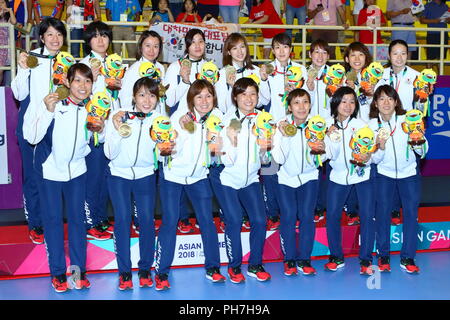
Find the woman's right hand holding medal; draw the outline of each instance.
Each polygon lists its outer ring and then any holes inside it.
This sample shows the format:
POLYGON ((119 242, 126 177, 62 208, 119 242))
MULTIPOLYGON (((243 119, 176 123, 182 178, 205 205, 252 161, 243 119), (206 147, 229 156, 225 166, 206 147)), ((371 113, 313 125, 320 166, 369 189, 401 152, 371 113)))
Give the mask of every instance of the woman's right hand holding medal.
POLYGON ((125 111, 119 111, 114 115, 112 119, 114 127, 118 131, 120 126, 123 122, 122 120, 126 113, 125 111))
POLYGON ((27 64, 27 60, 29 55, 25 52, 22 52, 19 54, 18 63, 22 69, 27 69, 29 68, 27 64))
POLYGON ((59 97, 58 93, 54 92, 56 93, 51 93, 49 94, 43 99, 44 103, 45 104, 48 111, 53 113, 55 110, 56 105, 59 100, 60 100, 59 97))

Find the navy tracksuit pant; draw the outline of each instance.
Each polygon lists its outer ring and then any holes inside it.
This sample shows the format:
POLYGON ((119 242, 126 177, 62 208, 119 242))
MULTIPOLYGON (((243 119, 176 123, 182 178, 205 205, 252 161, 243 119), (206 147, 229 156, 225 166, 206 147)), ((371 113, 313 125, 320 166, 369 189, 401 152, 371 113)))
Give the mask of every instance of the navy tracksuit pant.
POLYGON ((310 260, 314 242, 315 233, 314 212, 317 201, 319 180, 312 180, 297 188, 293 188, 282 184, 279 185, 278 196, 281 210, 280 217, 280 231, 281 245, 285 259, 285 261, 294 260, 310 260), (297 248, 296 231, 296 223, 298 219, 300 222, 300 228, 298 252, 297 248))
POLYGON ((127 272, 131 272, 132 266, 130 255, 130 232, 131 222, 132 200, 134 201, 140 223, 139 246, 140 258, 138 264, 139 269, 147 271, 151 269, 154 259, 155 241, 154 214, 156 195, 156 177, 154 174, 143 178, 135 180, 130 180, 115 176, 109 175, 107 179, 108 188, 114 211, 114 240, 119 273, 127 272))
POLYGON ((89 229, 99 224, 103 221, 108 220, 107 210, 108 190, 106 180, 108 167, 108 160, 104 153, 104 144, 100 142, 99 146, 95 146, 92 138, 89 145, 91 152, 86 157, 87 174, 88 176, 86 188, 85 210, 86 218, 86 228, 89 229))
POLYGON ((372 179, 352 185, 342 185, 329 181, 327 199, 327 221, 326 225, 328 242, 329 243, 330 255, 343 259, 341 223, 343 205, 348 197, 353 187, 355 188, 358 201, 360 220, 361 221, 360 228, 361 245, 360 249, 359 258, 362 260, 372 261, 372 253, 374 245, 375 231, 375 224, 374 220, 375 214, 375 192, 372 179))
POLYGON ((236 189, 222 185, 222 191, 218 194, 223 211, 225 226, 225 235, 227 254, 229 261, 229 267, 240 267, 242 263, 242 259, 243 255, 241 241, 241 230, 243 214, 244 210, 248 214, 251 226, 250 233, 250 249, 249 266, 258 265, 262 264, 263 251, 266 234, 266 216, 264 210, 264 202, 260 183, 256 182, 244 188, 236 189))
POLYGON ((410 258, 414 259, 417 250, 418 214, 418 209, 420 200, 421 188, 420 175, 415 175, 407 178, 399 179, 390 178, 381 174, 377 174, 375 182, 376 184, 377 201, 376 206, 376 241, 377 255, 380 257, 386 257, 390 255, 390 235, 391 215, 392 205, 395 198, 395 194, 394 190, 397 188, 403 210, 403 242, 400 254, 401 258, 410 258))
POLYGON ((184 204, 182 194, 185 192, 193 206, 200 229, 205 259, 205 268, 220 267, 220 256, 219 252, 217 231, 213 220, 212 203, 212 192, 208 179, 203 179, 195 183, 187 185, 176 183, 163 179, 160 182, 160 193, 162 209, 162 224, 158 234, 158 238, 155 270, 157 274, 168 274, 172 263, 175 251, 177 225, 180 217, 181 208, 184 204))
POLYGON ((82 175, 67 182, 61 182, 44 179, 39 179, 39 194, 42 207, 42 217, 45 241, 48 255, 51 276, 57 276, 66 273, 66 265, 64 245, 64 226, 63 217, 64 207, 66 208, 68 225, 69 254, 71 265, 79 267, 81 272, 86 272, 86 248, 87 244, 84 220, 84 204, 87 174, 82 175))
POLYGON ((280 214, 280 208, 279 199, 277 199, 277 191, 279 187, 277 174, 270 175, 260 175, 261 179, 263 191, 263 197, 265 206, 265 210, 267 217, 278 217, 280 214))

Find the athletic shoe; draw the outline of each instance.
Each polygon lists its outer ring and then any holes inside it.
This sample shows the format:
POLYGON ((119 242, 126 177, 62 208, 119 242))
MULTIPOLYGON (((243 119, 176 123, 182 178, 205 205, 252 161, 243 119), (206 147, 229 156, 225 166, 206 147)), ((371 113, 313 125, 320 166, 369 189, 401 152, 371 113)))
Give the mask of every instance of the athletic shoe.
POLYGON ((193 233, 195 230, 193 226, 192 226, 188 220, 180 220, 179 225, 178 223, 178 228, 179 232, 184 233, 182 234, 186 234, 193 233))
POLYGON ((146 287, 150 287, 149 288, 153 286, 153 282, 152 280, 150 271, 144 270, 139 270, 138 274, 139 280, 139 284, 140 288, 146 287))
POLYGON ((286 276, 290 276, 297 275, 297 270, 295 261, 291 260, 284 262, 284 273, 286 276))
POLYGON ((168 279, 168 274, 157 274, 155 277, 155 284, 156 282, 155 289, 158 291, 170 289, 170 285, 168 279))
POLYGON ((324 219, 324 213, 325 209, 317 209, 316 211, 315 209, 314 222, 316 222, 316 223, 324 219))
POLYGON ((242 274, 241 269, 240 267, 230 268, 232 267, 228 268, 228 272, 230 279, 231 282, 234 283, 241 283, 246 281, 245 276, 242 274))
POLYGON ((80 290, 84 288, 90 288, 91 285, 89 281, 86 276, 86 272, 82 272, 80 276, 80 279, 77 279, 75 285, 75 289, 80 290))
POLYGON ((132 225, 134 230, 137 235, 139 235, 139 226, 137 226, 134 224, 132 225))
POLYGON ((52 285, 56 292, 60 293, 65 292, 69 289, 68 288, 67 278, 65 274, 63 274, 56 276, 52 277, 52 285))
POLYGON ((156 220, 154 220, 155 231, 158 231, 160 229, 160 225, 161 225, 160 221, 158 219, 158 224, 156 220))
POLYGON ((132 290, 133 288, 132 276, 131 272, 124 272, 120 274, 119 279, 119 290, 123 291, 128 289, 132 290))
POLYGON ((280 220, 278 216, 272 216, 274 217, 269 217, 267 223, 267 230, 270 231, 274 231, 278 229, 279 229, 280 224, 280 220))
POLYGON ((375 272, 374 271, 372 267, 372 262, 368 260, 361 260, 360 263, 360 274, 363 275, 371 275, 375 272))
POLYGON ((305 275, 313 275, 317 274, 316 269, 312 267, 310 260, 300 260, 298 261, 297 262, 297 269, 305 275))
POLYGON ((35 227, 29 231, 29 237, 32 242, 37 245, 42 244, 46 241, 44 241, 44 236, 42 227, 35 227))
POLYGON ((336 271, 336 270, 344 267, 345 265, 345 263, 343 259, 334 256, 330 256, 329 261, 324 267, 325 267, 325 270, 332 271, 336 271))
POLYGON ((414 259, 408 258, 401 258, 400 265, 400 267, 409 273, 419 273, 420 270, 418 266, 415 265, 415 263, 414 259))
POLYGON ((348 213, 347 216, 347 224, 350 226, 356 225, 360 224, 360 219, 357 213, 348 213))
POLYGON ((392 211, 391 216, 391 224, 395 226, 397 226, 401 224, 401 219, 400 212, 398 211, 392 211))
POLYGON ((111 239, 112 235, 108 232, 104 231, 102 227, 100 226, 95 226, 87 230, 87 239, 94 240, 99 240, 101 241, 111 239))
POLYGON ((390 261, 390 257, 386 256, 388 257, 380 257, 378 260, 378 267, 380 272, 391 272, 390 261))
POLYGON ((226 279, 227 278, 222 275, 221 276, 220 270, 218 267, 214 267, 206 270, 206 278, 214 283, 220 283, 225 281, 226 279))
POLYGON ((113 234, 114 232, 114 228, 112 224, 107 220, 105 220, 101 222, 100 225, 103 230, 104 231, 108 233, 113 234))
POLYGON ((269 273, 265 271, 264 267, 261 265, 256 265, 252 266, 249 266, 248 268, 247 275, 248 275, 255 278, 259 281, 266 281, 271 279, 271 277, 269 273))
POLYGON ((250 223, 248 217, 243 217, 242 225, 245 229, 250 230, 250 223))

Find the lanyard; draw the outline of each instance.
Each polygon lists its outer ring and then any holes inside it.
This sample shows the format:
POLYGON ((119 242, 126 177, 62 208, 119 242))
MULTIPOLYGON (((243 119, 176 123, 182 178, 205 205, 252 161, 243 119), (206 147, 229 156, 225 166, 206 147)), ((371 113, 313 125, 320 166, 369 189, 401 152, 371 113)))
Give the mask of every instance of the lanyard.
POLYGON ((306 121, 300 124, 301 125, 296 125, 294 120, 294 116, 292 114, 291 117, 292 122, 291 124, 295 126, 297 128, 303 130, 306 126, 308 122, 306 121))
POLYGON ((153 113, 154 112, 150 112, 146 114, 142 112, 134 112, 128 111, 126 114, 129 119, 131 120, 137 117, 139 119, 143 118, 147 118, 151 116, 153 113))
MULTIPOLYGON (((337 118, 335 118, 334 121, 334 125, 339 129, 346 130, 351 120, 352 119, 349 119, 346 126, 344 127, 339 125, 337 118)), ((340 123, 343 124, 343 122, 340 123)))
POLYGON ((241 119, 240 118, 239 108, 238 110, 237 108, 235 113, 238 119, 239 119, 242 124, 244 120, 248 118, 249 118, 249 121, 253 120, 250 118, 253 116, 257 116, 257 113, 253 112, 254 113, 250 113, 244 116, 245 117, 241 119))
POLYGON ((391 66, 390 75, 390 86, 394 88, 397 92, 399 92, 400 82, 404 77, 407 71, 407 67, 403 70, 401 79, 398 79, 397 73, 396 75, 395 73, 395 78, 397 83, 396 84, 394 87, 394 74, 393 69, 391 66))
POLYGON ((198 123, 203 124, 208 118, 212 111, 209 112, 203 116, 201 117, 199 121, 197 121, 197 119, 194 113, 193 112, 189 112, 188 114, 193 121, 198 123))
MULTIPOLYGON (((393 130, 391 130, 390 135, 392 137, 396 130, 397 122, 397 114, 395 117, 395 126, 393 130)), ((382 124, 382 122, 380 118, 380 115, 378 115, 378 127, 379 129, 383 127, 382 124)), ((391 127, 389 121, 388 122, 390 127, 391 127)))

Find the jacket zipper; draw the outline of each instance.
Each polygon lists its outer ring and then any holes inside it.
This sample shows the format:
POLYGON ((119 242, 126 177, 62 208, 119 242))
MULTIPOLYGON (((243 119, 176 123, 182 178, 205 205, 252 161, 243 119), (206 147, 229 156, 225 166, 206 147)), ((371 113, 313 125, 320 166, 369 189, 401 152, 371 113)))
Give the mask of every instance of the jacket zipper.
POLYGON ((78 125, 79 111, 79 107, 77 107, 76 116, 75 136, 75 139, 73 147, 72 155, 69 161, 68 166, 69 176, 69 180, 71 180, 71 171, 70 166, 71 162, 73 159, 75 152, 77 140, 78 125))
POLYGON ((345 141, 345 130, 343 129, 342 137, 343 145, 344 156, 344 160, 346 167, 347 171, 346 178, 346 182, 347 186, 349 184, 348 182, 349 170, 347 162, 346 154, 345 141))
POLYGON ((302 173, 303 175, 304 165, 304 152, 303 135, 303 128, 300 128, 300 132, 301 148, 301 159, 302 157, 301 166, 301 173, 297 176, 300 183, 300 186, 304 185, 303 184, 300 178, 300 176, 302 173))
POLYGON ((136 165, 138 157, 139 151, 139 147, 141 135, 142 130, 143 120, 140 120, 140 129, 137 143, 136 154, 135 160, 131 168, 133 175, 133 180, 135 180, 135 173, 133 167, 136 165))
POLYGON ((186 184, 188 184, 187 179, 190 177, 192 177, 195 172, 200 156, 201 155, 204 142, 203 139, 203 130, 204 128, 202 123, 201 130, 201 138, 200 149, 196 160, 195 163, 193 170, 190 176, 187 177, 185 179, 186 184))
POLYGON ((246 179, 244 187, 246 187, 248 182, 249 168, 249 164, 250 146, 250 127, 251 123, 249 119, 248 122, 248 129, 247 146, 247 151, 246 172, 246 179))
MULTIPOLYGON (((394 136, 392 136, 392 142, 394 154, 395 163, 396 179, 398 178, 398 167, 396 153, 395 145, 394 140, 394 136)), ((392 133, 392 128, 390 122, 387 124, 389 124, 390 130, 392 133)))

